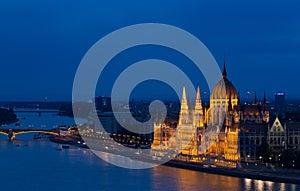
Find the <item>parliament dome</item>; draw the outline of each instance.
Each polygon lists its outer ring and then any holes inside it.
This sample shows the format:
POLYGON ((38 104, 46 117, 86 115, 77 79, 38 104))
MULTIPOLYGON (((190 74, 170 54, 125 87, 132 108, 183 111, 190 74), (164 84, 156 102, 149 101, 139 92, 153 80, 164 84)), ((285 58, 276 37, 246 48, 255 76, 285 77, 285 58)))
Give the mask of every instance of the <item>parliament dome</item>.
POLYGON ((216 85, 213 90, 211 95, 211 99, 229 99, 230 96, 231 98, 232 99, 238 99, 238 95, 236 89, 232 83, 232 82, 227 79, 227 76, 226 67, 224 63, 223 73, 222 71, 223 80, 222 78, 216 85))

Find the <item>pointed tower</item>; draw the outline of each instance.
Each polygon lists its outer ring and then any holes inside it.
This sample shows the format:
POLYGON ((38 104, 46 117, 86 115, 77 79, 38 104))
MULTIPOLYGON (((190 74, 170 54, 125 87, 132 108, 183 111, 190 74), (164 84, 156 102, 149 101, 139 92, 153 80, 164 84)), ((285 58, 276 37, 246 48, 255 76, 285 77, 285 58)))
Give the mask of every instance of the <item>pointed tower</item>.
POLYGON ((267 105, 266 101, 267 103, 266 96, 266 91, 264 91, 264 95, 263 106, 263 111, 265 112, 267 109, 267 105))
POLYGON ((254 92, 254 98, 253 105, 257 105, 258 104, 257 99, 256 89, 254 92))
POLYGON ((267 104, 266 93, 264 90, 264 98, 262 108, 263 121, 266 123, 269 123, 270 119, 270 114, 268 110, 267 109, 267 104))
POLYGON ((195 106, 193 116, 193 126, 196 127, 203 127, 204 125, 204 119, 202 103, 200 92, 200 88, 198 84, 196 98, 195 102, 195 106))
POLYGON ((181 106, 179 117, 179 121, 177 126, 176 135, 176 148, 177 152, 181 152, 183 154, 192 155, 196 155, 197 152, 197 148, 195 146, 196 142, 195 140, 196 128, 193 128, 193 124, 191 118, 188 106, 188 103, 186 94, 185 87, 183 87, 181 106))
POLYGON ((223 79, 226 79, 227 77, 226 65, 226 61, 224 57, 224 61, 222 75, 223 79))
POLYGON ((226 127, 229 126, 233 125, 232 124, 232 119, 233 119, 232 117, 233 113, 232 100, 231 95, 231 91, 229 91, 228 106, 227 110, 226 121, 225 120, 226 127))
POLYGON ((156 112, 156 122, 154 124, 154 137, 153 142, 151 146, 151 148, 162 149, 161 147, 163 142, 163 138, 162 125, 160 122, 159 118, 158 120, 158 115, 156 112))
POLYGON ((238 93, 237 105, 234 109, 234 123, 239 123, 240 121, 241 115, 240 100, 239 95, 238 93))
POLYGON ((179 120, 178 124, 181 125, 189 123, 189 112, 187 100, 186 95, 186 91, 184 86, 183 89, 182 94, 181 105, 179 119, 179 120))

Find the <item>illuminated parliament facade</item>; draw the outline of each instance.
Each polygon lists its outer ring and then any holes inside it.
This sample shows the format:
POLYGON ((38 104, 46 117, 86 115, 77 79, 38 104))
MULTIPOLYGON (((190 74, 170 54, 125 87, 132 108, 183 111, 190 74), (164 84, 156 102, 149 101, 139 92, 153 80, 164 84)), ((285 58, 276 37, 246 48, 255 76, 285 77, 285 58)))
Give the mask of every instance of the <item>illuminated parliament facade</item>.
POLYGON ((191 156, 199 156, 202 154, 222 158, 226 160, 235 161, 245 158, 251 154, 251 147, 243 147, 241 140, 241 129, 243 129, 245 124, 261 126, 265 127, 269 122, 270 116, 266 106, 266 96, 264 96, 263 102, 259 104, 256 99, 256 94, 255 96, 253 104, 246 106, 240 106, 239 96, 236 89, 232 83, 228 78, 225 63, 224 64, 222 78, 215 86, 210 96, 210 103, 208 108, 203 107, 200 92, 200 87, 198 86, 194 104, 189 106, 186 93, 184 86, 183 89, 178 122, 176 129, 170 128, 165 124, 154 124, 154 140, 152 146, 153 149, 165 149, 174 150, 182 155, 191 156))

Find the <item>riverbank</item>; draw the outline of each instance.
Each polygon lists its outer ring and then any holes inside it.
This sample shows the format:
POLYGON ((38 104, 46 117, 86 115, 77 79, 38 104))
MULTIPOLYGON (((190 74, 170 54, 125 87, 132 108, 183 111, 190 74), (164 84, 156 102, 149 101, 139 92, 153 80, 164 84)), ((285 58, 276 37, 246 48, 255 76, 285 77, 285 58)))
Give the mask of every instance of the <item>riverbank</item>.
MULTIPOLYGON (((286 183, 300 184, 300 171, 293 170, 289 169, 271 169, 261 168, 257 167, 256 169, 244 167, 245 168, 232 168, 220 167, 213 165, 205 165, 199 162, 185 161, 180 160, 176 159, 166 161, 163 165, 173 167, 203 172, 234 177, 245 178, 267 181, 286 183)), ((109 144, 103 142, 103 146, 99 147, 99 144, 97 147, 99 151, 112 154, 125 156, 130 158, 133 160, 137 160, 150 163, 159 164, 165 159, 160 160, 156 158, 154 160, 149 154, 143 153, 139 154, 123 152, 122 150, 116 150, 109 144)), ((71 137, 57 137, 50 139, 50 141, 62 144, 68 144, 81 147, 84 145, 76 143, 78 140, 71 139, 71 137)), ((91 148, 96 148, 95 146, 91 148)))
POLYGON ((13 110, 14 109, 8 109, 0 108, 0 125, 5 125, 14 123, 18 121, 18 119, 16 115, 13 110))
POLYGON ((60 144, 67 144, 83 148, 87 148, 88 149, 87 145, 85 143, 82 139, 81 137, 77 137, 75 138, 72 136, 53 136, 49 137, 50 138, 48 139, 52 142, 60 144))
POLYGON ((264 171, 266 170, 259 171, 251 169, 241 168, 234 168, 206 167, 198 163, 194 162, 189 162, 181 161, 173 159, 164 164, 166 166, 174 167, 179 168, 198 171, 228 176, 235 177, 254 179, 266 181, 269 181, 287 183, 300 184, 300 172, 296 171, 292 172, 290 169, 286 169, 286 173, 285 174, 282 170, 280 171, 264 171), (285 175, 289 175, 288 177, 285 175))

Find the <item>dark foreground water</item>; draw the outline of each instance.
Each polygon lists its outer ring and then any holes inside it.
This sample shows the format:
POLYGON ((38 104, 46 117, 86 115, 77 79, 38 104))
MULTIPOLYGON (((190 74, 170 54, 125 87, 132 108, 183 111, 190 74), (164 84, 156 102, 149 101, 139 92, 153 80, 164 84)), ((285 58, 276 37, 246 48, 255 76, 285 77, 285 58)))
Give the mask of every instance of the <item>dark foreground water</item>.
MULTIPOLYGON (((73 147, 59 151, 57 144, 47 141, 30 140, 32 135, 22 136, 17 136, 18 140, 12 143, 5 140, 4 136, 0 142, 0 190, 53 191, 61 190, 80 191, 115 190, 162 190, 166 191, 177 190, 202 190, 206 191, 215 190, 227 190, 231 191, 238 190, 246 191, 255 190, 283 190, 300 190, 300 185, 287 184, 223 176, 204 173, 162 166, 144 170, 132 170, 120 168, 109 164, 96 157, 90 150, 73 147), (23 141, 19 139, 29 139, 23 141)), ((54 115, 52 116, 37 117, 33 116, 25 119, 33 123, 45 119, 48 121, 59 121, 65 119, 54 115)))
POLYGON ((263 181, 229 177, 210 174, 174 168, 162 166, 144 170, 134 170, 124 169, 110 165, 98 158, 90 150, 73 147, 61 151, 57 150, 57 144, 46 141, 16 141, 12 144, 7 141, 0 141, 0 165, 1 173, 0 178, 1 186, 1 190, 36 190, 40 191, 45 190, 71 190, 75 191, 102 190, 271 190, 300 190, 300 186, 290 184, 276 183, 263 181))

